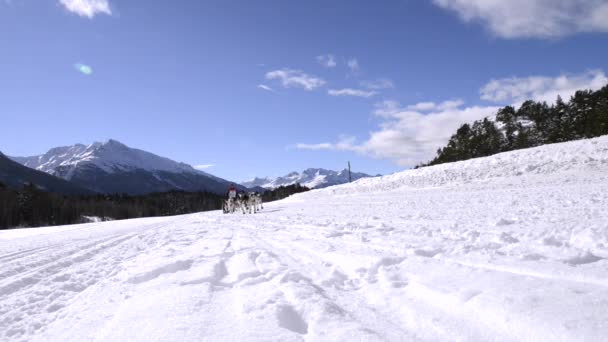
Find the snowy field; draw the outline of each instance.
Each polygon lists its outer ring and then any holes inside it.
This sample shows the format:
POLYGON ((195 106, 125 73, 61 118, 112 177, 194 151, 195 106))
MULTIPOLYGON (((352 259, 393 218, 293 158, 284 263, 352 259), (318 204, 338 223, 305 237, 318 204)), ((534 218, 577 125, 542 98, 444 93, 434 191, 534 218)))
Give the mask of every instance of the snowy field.
POLYGON ((608 137, 595 139, 548 146, 406 172, 302 194, 267 205, 262 213, 251 215, 225 215, 220 212, 37 229, 0 232, 0 341, 457 341, 607 341, 608 332, 608 137))

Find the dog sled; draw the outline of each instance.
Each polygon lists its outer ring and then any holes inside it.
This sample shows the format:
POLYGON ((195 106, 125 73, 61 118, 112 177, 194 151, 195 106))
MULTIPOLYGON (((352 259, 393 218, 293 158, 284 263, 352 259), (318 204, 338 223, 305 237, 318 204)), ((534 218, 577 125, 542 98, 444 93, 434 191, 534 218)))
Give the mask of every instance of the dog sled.
POLYGON ((223 214, 233 214, 238 212, 242 212, 242 214, 253 214, 263 209, 263 204, 261 194, 252 192, 250 193, 240 193, 235 197, 231 197, 224 201, 223 206, 223 214))

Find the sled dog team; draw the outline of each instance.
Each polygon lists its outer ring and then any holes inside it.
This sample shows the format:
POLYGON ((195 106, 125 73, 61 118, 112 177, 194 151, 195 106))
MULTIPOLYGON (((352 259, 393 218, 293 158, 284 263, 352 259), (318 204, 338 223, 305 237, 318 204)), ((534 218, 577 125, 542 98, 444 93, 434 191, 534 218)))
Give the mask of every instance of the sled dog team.
POLYGON ((251 192, 247 193, 243 192, 237 192, 236 186, 232 185, 231 186, 228 191, 228 198, 224 201, 223 206, 223 213, 234 213, 240 209, 243 214, 250 213, 252 214, 257 212, 263 208, 262 197, 258 192, 251 192))

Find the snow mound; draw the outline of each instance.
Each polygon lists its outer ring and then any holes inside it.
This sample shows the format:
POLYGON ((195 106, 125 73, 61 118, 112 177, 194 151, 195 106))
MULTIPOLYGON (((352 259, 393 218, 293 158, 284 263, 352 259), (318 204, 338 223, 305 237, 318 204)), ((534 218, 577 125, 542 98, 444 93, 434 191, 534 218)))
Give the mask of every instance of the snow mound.
POLYGON ((608 167, 608 135, 596 138, 542 146, 523 150, 513 151, 498 154, 488 157, 409 170, 387 176, 372 178, 365 178, 352 183, 325 189, 334 194, 343 194, 359 192, 367 192, 388 191, 405 187, 416 188, 425 188, 474 183, 486 183, 498 178, 503 178, 533 176, 543 177, 548 175, 560 173, 569 173, 574 176, 578 172, 600 172, 608 167))

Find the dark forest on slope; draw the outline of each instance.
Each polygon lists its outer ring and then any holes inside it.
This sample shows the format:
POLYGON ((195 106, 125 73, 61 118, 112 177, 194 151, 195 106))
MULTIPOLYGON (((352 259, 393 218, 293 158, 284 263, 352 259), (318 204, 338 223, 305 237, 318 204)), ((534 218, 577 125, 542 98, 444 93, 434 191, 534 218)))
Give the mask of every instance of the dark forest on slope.
POLYGON ((303 186, 298 183, 287 186, 281 186, 272 190, 267 190, 262 194, 262 198, 264 202, 269 202, 279 200, 287 197, 293 194, 309 191, 310 189, 307 187, 303 186))
POLYGON ((97 217, 103 220, 128 219, 142 217, 176 215, 209 210, 214 210, 220 208, 222 197, 214 194, 201 192, 195 193, 177 192, 156 193, 142 196, 114 195, 64 195, 42 191, 35 186, 30 184, 18 190, 8 188, 0 183, 0 229, 19 227, 31 227, 73 224, 87 222, 85 216, 97 217))
MULTIPOLYGON (((74 224, 88 222, 85 216, 96 217, 102 220, 115 220, 146 217, 178 215, 220 209, 224 197, 215 194, 204 192, 189 192, 175 191, 137 196, 131 196, 122 194, 108 195, 103 194, 93 195, 65 195, 47 192, 40 189, 36 185, 29 184, 19 189, 10 188, 0 182, 0 229, 4 229, 20 227, 35 227, 74 224)), ((292 194, 310 190, 296 184, 286 187, 282 187, 263 193, 263 201, 268 202, 282 199, 292 194)))
POLYGON ((450 139, 447 145, 437 151, 437 156, 428 163, 416 167, 421 167, 465 160, 473 158, 489 156, 497 153, 549 144, 596 137, 608 134, 608 85, 597 91, 582 90, 575 93, 566 104, 559 95, 555 104, 549 105, 545 102, 525 101, 518 110, 511 106, 502 107, 496 114, 496 121, 485 119, 476 121, 472 124, 463 124, 450 139))

